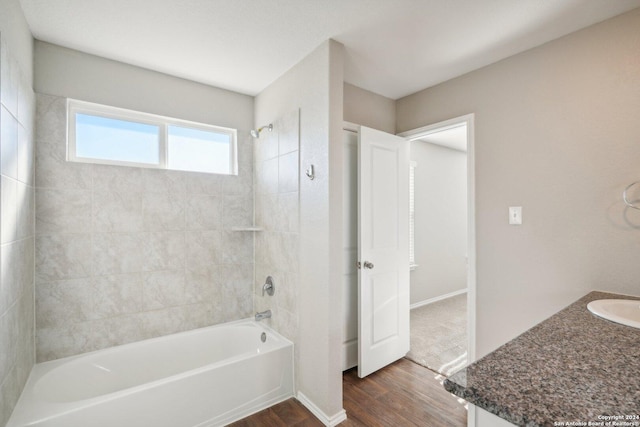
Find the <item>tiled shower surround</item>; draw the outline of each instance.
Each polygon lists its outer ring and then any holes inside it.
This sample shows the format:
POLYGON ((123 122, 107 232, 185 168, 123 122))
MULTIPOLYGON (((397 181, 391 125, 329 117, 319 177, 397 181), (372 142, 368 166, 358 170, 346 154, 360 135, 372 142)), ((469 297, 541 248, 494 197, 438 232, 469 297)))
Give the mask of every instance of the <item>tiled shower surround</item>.
POLYGON ((267 322, 282 334, 297 343, 298 305, 299 260, 299 111, 296 110, 275 121, 273 132, 263 131, 254 146, 256 180, 255 185, 255 211, 256 225, 265 229, 256 233, 255 247, 256 289, 256 309, 260 311, 271 309, 274 316, 267 322), (276 290, 274 296, 262 295, 262 287, 268 274, 273 277, 276 290))
POLYGON ((36 238, 35 248, 37 361, 44 361, 166 334, 248 317, 253 314, 253 233, 232 231, 232 227, 251 225, 253 221, 253 143, 247 130, 238 130, 238 153, 239 175, 233 176, 66 162, 66 99, 37 93, 36 148, 36 238))
POLYGON ((33 137, 35 100, 30 81, 13 55, 12 48, 0 34, 0 118, 1 200, 0 255, 1 259, 0 298, 0 426, 4 426, 17 401, 34 362, 34 233, 34 150, 33 137))

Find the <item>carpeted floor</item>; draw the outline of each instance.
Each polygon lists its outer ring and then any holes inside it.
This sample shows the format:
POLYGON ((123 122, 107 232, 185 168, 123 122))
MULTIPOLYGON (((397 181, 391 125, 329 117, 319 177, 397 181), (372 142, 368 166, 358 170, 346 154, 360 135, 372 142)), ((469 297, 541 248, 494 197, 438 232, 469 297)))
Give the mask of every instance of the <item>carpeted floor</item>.
POLYGON ((406 357, 414 362, 447 376, 466 365, 467 357, 467 301, 466 293, 411 310, 411 327, 410 350, 406 357))

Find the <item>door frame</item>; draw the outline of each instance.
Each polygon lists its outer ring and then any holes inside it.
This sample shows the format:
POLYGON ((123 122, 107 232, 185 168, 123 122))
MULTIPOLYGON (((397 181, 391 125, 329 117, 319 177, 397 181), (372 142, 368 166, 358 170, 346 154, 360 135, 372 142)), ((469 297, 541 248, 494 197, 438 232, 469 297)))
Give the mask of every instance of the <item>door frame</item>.
MULTIPOLYGON (((342 371, 355 367, 358 363, 358 340, 357 331, 358 327, 357 322, 357 293, 356 291, 355 304, 355 319, 356 337, 345 340, 348 337, 344 336, 341 348, 342 356, 342 371)), ((343 121, 343 138, 345 132, 349 133, 354 135, 356 139, 355 143, 356 147, 356 158, 357 156, 357 142, 360 126, 351 122, 343 121)), ((343 154, 343 184, 349 173, 355 173, 357 182, 357 172, 350 171, 349 166, 346 164, 347 160, 347 156, 343 154)), ((342 309, 341 313, 344 317, 345 312, 349 312, 351 308, 348 302, 354 303, 345 297, 344 288, 343 291, 342 309)), ((354 245, 348 249, 356 252, 353 261, 355 265, 357 258, 357 236, 355 241, 350 243, 354 245)), ((352 264, 356 277, 353 285, 357 291, 357 271, 352 264)), ((343 242, 344 238, 350 231, 347 227, 343 227, 343 242)), ((357 220, 355 224, 350 224, 357 229, 357 220)), ((357 197, 357 183, 354 189, 357 197)), ((344 150, 345 141, 343 140, 343 145, 342 149, 344 150)), ((355 216, 357 217, 357 202, 355 216)), ((342 191, 346 191, 344 185, 342 191)), ((345 210, 343 205, 343 216, 345 210)), ((343 243, 343 250, 346 249, 343 243)), ((344 284, 344 274, 343 276, 343 286, 344 284)), ((348 270, 347 266, 344 271, 348 270)))
MULTIPOLYGON (((475 361, 476 357, 476 238, 475 215, 475 145, 474 114, 471 113, 397 134, 410 141, 414 141, 434 133, 465 124, 467 128, 467 219, 468 233, 467 242, 468 258, 467 281, 467 347, 468 363, 475 361)), ((470 426, 473 417, 474 411, 468 411, 470 426)))

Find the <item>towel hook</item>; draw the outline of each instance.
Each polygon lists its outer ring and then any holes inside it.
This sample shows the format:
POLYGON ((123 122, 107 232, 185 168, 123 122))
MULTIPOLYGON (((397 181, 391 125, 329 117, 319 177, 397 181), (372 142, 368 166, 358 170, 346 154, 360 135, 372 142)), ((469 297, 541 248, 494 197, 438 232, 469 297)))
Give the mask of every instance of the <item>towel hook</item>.
POLYGON ((632 203, 628 200, 627 191, 637 184, 640 184, 640 181, 635 181, 630 184, 624 189, 623 194, 623 199, 626 205, 631 208, 638 210, 640 210, 640 206, 638 206, 632 203))
POLYGON ((315 173, 314 166, 312 163, 309 168, 305 172, 307 176, 310 180, 314 180, 315 178, 315 173))

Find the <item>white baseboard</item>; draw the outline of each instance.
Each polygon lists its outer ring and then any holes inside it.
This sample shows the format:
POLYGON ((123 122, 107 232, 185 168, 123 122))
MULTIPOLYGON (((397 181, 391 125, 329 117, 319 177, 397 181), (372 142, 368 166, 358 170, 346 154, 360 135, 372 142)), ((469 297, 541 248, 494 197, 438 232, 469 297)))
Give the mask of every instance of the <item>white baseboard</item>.
POLYGON ((298 391, 297 395, 297 399, 319 420, 327 427, 334 427, 347 419, 346 411, 343 409, 336 414, 332 416, 328 416, 313 403, 310 399, 305 396, 302 392, 298 391))
POLYGON ((467 288, 463 289, 446 294, 426 300, 410 305, 410 309, 413 309, 421 307, 430 304, 452 297, 463 294, 467 292, 467 288))
POLYGON ((353 367, 357 366, 358 362, 358 339, 357 338, 343 343, 342 347, 343 357, 342 366, 342 370, 344 371, 353 367))

